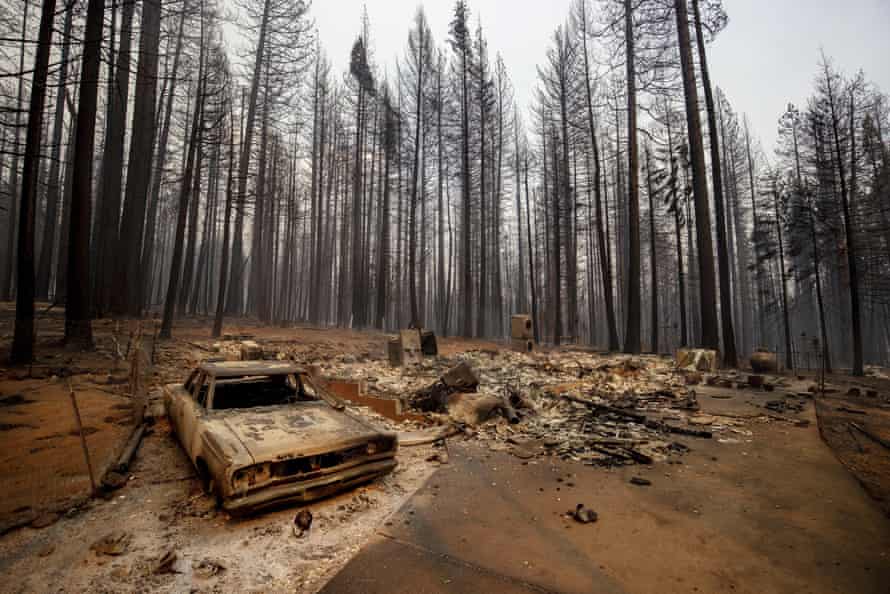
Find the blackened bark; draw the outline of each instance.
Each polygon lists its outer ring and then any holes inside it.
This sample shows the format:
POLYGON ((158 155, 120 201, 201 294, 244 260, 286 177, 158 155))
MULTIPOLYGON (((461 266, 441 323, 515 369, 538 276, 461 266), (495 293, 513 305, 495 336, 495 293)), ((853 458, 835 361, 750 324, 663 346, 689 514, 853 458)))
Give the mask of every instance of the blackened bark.
POLYGON ((46 199, 47 204, 46 219, 41 246, 37 275, 36 298, 45 300, 49 296, 53 254, 57 245, 55 239, 58 226, 58 210, 60 199, 63 195, 60 167, 65 105, 65 90, 68 77, 68 61, 70 53, 72 22, 73 24, 73 5, 68 5, 64 10, 65 15, 62 35, 63 41, 60 59, 60 67, 58 87, 56 93, 50 166, 46 199))
POLYGON ((659 354, 659 329, 658 298, 659 294, 658 285, 658 265, 656 257, 656 238, 654 188, 651 169, 651 162, 650 152, 647 145, 646 152, 646 166, 647 188, 649 207, 650 261, 651 329, 651 349, 654 354, 659 354))
POLYGON ((203 111, 203 102, 201 96, 203 92, 202 84, 199 84, 189 139, 188 151, 183 179, 181 183, 173 250, 161 329, 159 334, 159 338, 171 338, 180 280, 180 272, 182 265, 186 224, 195 166, 197 147, 200 136, 199 130, 203 111))
POLYGON ((696 237, 698 258, 701 319, 701 343, 705 348, 719 349, 719 338, 716 307, 716 284, 713 247, 710 223, 710 210, 708 198, 707 177, 702 139, 697 86, 692 53, 686 0, 675 0, 675 6, 686 108, 687 126, 693 173, 693 188, 695 211, 696 237))
POLYGON ((847 257, 850 279, 851 320, 854 356, 852 375, 857 376, 864 376, 861 316, 860 309, 859 282, 856 238, 854 232, 850 203, 852 199, 856 197, 857 170, 854 92, 851 88, 850 95, 849 120, 850 124, 850 160, 851 164, 849 192, 842 192, 845 234, 847 241, 847 257))
POLYGON ((637 137, 637 108, 635 54, 635 33, 632 0, 625 0, 625 22, 627 97, 628 105, 628 246, 629 252, 627 276, 627 322, 623 352, 635 354, 641 352, 641 282, 639 210, 639 151, 637 137))
POLYGON ((230 313, 240 314, 242 310, 243 290, 243 218, 247 197, 247 188, 248 174, 254 131, 254 126, 262 65, 265 55, 270 6, 270 0, 264 0, 264 10, 262 15, 254 61, 250 91, 247 107, 247 112, 238 170, 238 187, 234 244, 232 251, 232 261, 231 282, 229 286, 229 296, 227 302, 230 313))
MULTIPOLYGON (((20 178, 19 174, 21 121, 23 110, 23 100, 25 76, 18 76, 18 85, 15 123, 13 136, 14 140, 12 148, 13 156, 8 181, 10 201, 7 229, 7 242, 5 268, 0 279, 0 299, 8 301, 12 295, 13 279, 15 274, 16 246, 18 211, 18 201, 16 197, 18 193, 20 178)), ((25 39, 27 35, 28 12, 30 3, 25 2, 23 7, 22 24, 22 41, 20 47, 19 65, 18 72, 24 73, 24 63, 26 51, 25 39)))
MULTIPOLYGON (((602 178, 600 153, 596 130, 591 86, 589 56, 587 47, 586 12, 582 12, 580 21, 583 27, 582 34, 582 45, 584 61, 585 93, 589 131, 593 153, 593 183, 595 205, 597 242, 599 261, 601 272, 603 295, 607 321, 608 335, 608 346, 610 351, 617 351, 620 347, 615 313, 611 264, 606 248, 606 239, 604 231, 601 182, 602 178)), ((581 2, 581 11, 585 10, 586 2, 581 2)))
POLYGON ((160 136, 155 144, 156 157, 154 164, 154 173, 152 177, 145 233, 142 249, 142 267, 145 277, 145 282, 143 288, 143 305, 148 305, 151 299, 153 284, 153 274, 156 247, 155 242, 157 222, 157 217, 160 201, 160 193, 167 158, 169 133, 173 106, 176 97, 175 93, 178 80, 178 74, 184 37, 184 25, 186 17, 185 8, 188 2, 185 2, 178 29, 176 45, 174 52, 173 64, 169 74, 170 84, 167 94, 160 136))
POLYGON ((95 279, 94 308, 99 316, 104 315, 111 305, 112 297, 115 293, 115 255, 118 249, 124 150, 126 130, 126 118, 129 101, 129 78, 131 66, 130 61, 132 34, 132 23, 135 10, 135 2, 123 2, 119 48, 115 55, 116 63, 113 83, 108 92, 109 103, 107 113, 100 194, 100 198, 97 202, 98 214, 98 224, 94 230, 95 254, 95 279))
POLYGON ((104 0, 89 0, 87 8, 79 97, 72 175, 72 186, 66 290, 67 294, 66 307, 65 342, 71 348, 88 348, 92 346, 92 333, 90 303, 90 261, 89 254, 94 137, 97 103, 97 93, 103 32, 104 0))
POLYGON ((37 196, 38 168, 42 137, 45 96, 56 0, 44 0, 42 9, 32 82, 21 187, 21 201, 19 211, 19 232, 18 237, 16 314, 12 347, 10 359, 12 363, 25 363, 32 361, 35 340, 34 317, 35 275, 34 265, 35 231, 35 215, 37 196))
POLYGON ((532 310, 533 336, 537 343, 540 339, 540 333, 538 321, 538 309, 534 260, 531 225, 530 206, 529 175, 529 171, 528 156, 526 156, 525 164, 525 194, 527 243, 529 247, 528 253, 529 275, 529 280, 531 296, 532 310))
POLYGON ((790 318, 788 307, 787 274, 784 251, 784 241, 782 229, 783 225, 781 217, 779 202, 779 192, 774 181, 772 190, 774 205, 774 212, 778 244, 781 288, 782 308, 783 321, 785 345, 785 365, 788 370, 794 370, 794 362, 792 346, 790 318))
POLYGON ((717 240, 717 251, 719 274, 721 322, 723 337, 723 364, 733 369, 738 364, 732 315, 731 286, 726 227, 724 192, 720 163, 719 135, 717 130, 716 113, 709 73, 699 5, 699 0, 692 0, 695 23, 697 44, 707 112, 712 179, 714 194, 717 240))
POLYGON ((150 156, 153 148, 161 13, 160 0, 144 0, 141 19, 140 58, 137 70, 131 144, 128 163, 126 195, 121 223, 121 237, 125 238, 121 246, 117 261, 117 277, 120 287, 114 307, 115 312, 135 318, 140 316, 142 307, 143 272, 140 268, 148 189, 151 165, 150 156))

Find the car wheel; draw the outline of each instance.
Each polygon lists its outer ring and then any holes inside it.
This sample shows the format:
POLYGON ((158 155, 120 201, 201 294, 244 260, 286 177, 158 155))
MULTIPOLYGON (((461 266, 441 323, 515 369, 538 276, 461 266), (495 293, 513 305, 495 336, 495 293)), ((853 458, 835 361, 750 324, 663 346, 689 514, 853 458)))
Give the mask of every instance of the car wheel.
POLYGON ((203 460, 199 459, 196 464, 198 477, 201 482, 203 492, 206 494, 212 494, 214 485, 212 477, 206 464, 203 460))

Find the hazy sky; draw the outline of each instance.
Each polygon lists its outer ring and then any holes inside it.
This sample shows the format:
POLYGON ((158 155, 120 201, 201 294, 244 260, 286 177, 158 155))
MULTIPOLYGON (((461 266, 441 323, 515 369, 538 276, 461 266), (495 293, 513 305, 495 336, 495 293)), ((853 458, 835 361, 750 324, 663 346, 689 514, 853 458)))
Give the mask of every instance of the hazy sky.
MULTIPOLYGON (((736 111, 745 112, 766 147, 773 147, 777 119, 789 101, 802 104, 810 94, 821 47, 847 74, 863 68, 868 78, 890 93, 890 0, 723 0, 731 22, 710 47, 709 54, 713 83, 723 88, 736 111)), ((473 27, 481 20, 493 59, 496 51, 502 54, 514 85, 519 105, 527 108, 536 84, 536 65, 542 63, 553 30, 567 18, 571 0, 469 0, 473 27)), ((366 4, 371 23, 375 58, 380 66, 388 65, 391 77, 395 57, 404 58, 408 31, 419 3, 415 0, 314 0, 312 10, 324 45, 337 73, 346 70, 350 48, 358 31, 362 6, 366 4)), ((428 0, 423 4, 436 42, 445 45, 454 2, 450 0, 428 0)))

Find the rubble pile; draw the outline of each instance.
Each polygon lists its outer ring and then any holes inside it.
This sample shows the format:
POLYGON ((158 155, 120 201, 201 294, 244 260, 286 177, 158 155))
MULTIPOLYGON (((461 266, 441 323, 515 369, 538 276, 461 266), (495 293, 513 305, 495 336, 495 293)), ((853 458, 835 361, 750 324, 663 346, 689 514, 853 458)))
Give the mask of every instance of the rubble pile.
POLYGON ((336 358, 320 365, 323 374, 366 382, 369 391, 403 399, 408 405, 438 421, 459 423, 468 433, 486 441, 493 450, 505 450, 526 459, 542 455, 553 455, 593 465, 648 464, 684 454, 689 447, 677 441, 677 436, 707 438, 730 427, 732 421, 700 415, 695 391, 686 385, 685 375, 671 359, 652 356, 606 356, 584 351, 567 351, 527 354, 507 350, 495 351, 470 351, 457 356, 426 359, 413 366, 393 368, 384 361, 355 361, 352 357, 336 358))
MULTIPOLYGON (((399 400, 405 409, 416 412, 434 424, 455 424, 472 437, 485 441, 490 449, 506 451, 524 459, 550 455, 590 465, 650 464, 660 461, 671 461, 689 451, 688 438, 715 439, 730 444, 751 433, 738 426, 746 423, 730 417, 701 414, 695 390, 698 384, 737 389, 775 387, 763 377, 716 371, 714 351, 684 350, 677 359, 655 356, 605 355, 581 349, 526 353, 508 349, 468 351, 451 357, 418 357, 413 364, 392 367, 383 347, 381 355, 343 353, 319 359, 310 352, 284 346, 266 351, 266 356, 297 361, 313 368, 324 377, 360 383, 370 396, 399 400)), ((389 430, 410 431, 423 427, 415 421, 397 422, 362 409, 362 414, 371 415, 389 430)), ((225 357, 237 356, 238 345, 223 342, 213 346, 225 357)))
POLYGON ((552 455, 590 465, 649 464, 688 452, 688 447, 673 438, 677 435, 710 438, 712 431, 677 422, 696 417, 687 417, 678 411, 694 412, 696 408, 694 398, 677 399, 669 397, 645 396, 636 401, 640 406, 634 406, 626 396, 621 402, 623 409, 600 397, 588 399, 565 394, 557 395, 545 391, 536 415, 528 417, 521 425, 511 426, 499 421, 479 428, 479 433, 495 444, 494 449, 505 449, 525 458, 541 455, 552 455), (654 410, 655 414, 649 415, 639 412, 642 408, 654 410))

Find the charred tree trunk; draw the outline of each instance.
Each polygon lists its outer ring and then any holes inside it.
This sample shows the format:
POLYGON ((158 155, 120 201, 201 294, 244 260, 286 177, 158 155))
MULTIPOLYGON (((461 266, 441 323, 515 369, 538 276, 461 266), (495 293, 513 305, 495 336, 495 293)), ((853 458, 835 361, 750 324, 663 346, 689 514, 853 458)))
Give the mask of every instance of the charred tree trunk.
POLYGON ((238 170, 238 185, 234 244, 232 250, 232 266, 227 305, 231 313, 240 314, 242 310, 243 292, 243 225, 244 211, 246 207, 248 174, 252 145, 260 80, 266 49, 266 42, 270 8, 270 0, 264 0, 264 8, 259 30, 257 47, 255 54, 249 98, 238 170))
POLYGON ((180 272, 182 264, 186 226, 190 199, 197 200, 197 196, 191 198, 191 193, 195 168, 196 155, 200 138, 200 131, 203 108, 203 86, 199 75, 196 103, 190 129, 188 149, 184 174, 181 184, 172 256, 166 294, 162 324, 159 337, 166 339, 171 338, 180 281, 180 272))
POLYGON ((774 214, 776 222, 776 230, 777 234, 781 289, 782 309, 786 357, 785 364, 788 370, 794 370, 794 364, 791 333, 790 318, 788 308, 787 275, 784 251, 784 239, 782 229, 782 222, 779 203, 779 193, 775 183, 772 190, 774 205, 774 214))
POLYGON ((125 201, 121 223, 121 237, 125 237, 117 261, 117 276, 120 286, 115 311, 135 318, 141 315, 143 279, 140 264, 151 162, 147 156, 151 154, 153 147, 161 13, 160 0, 144 0, 141 24, 140 59, 138 64, 132 129, 125 201))
POLYGON ((651 349, 654 354, 659 354, 659 326, 658 303, 659 292, 658 285, 658 265, 656 257, 656 238, 654 190, 652 176, 649 150, 647 145, 646 152, 646 163, 647 191, 649 206, 650 259, 651 325, 651 349))
POLYGON ((9 301, 12 294, 13 280, 15 273, 18 208, 18 193, 20 180, 19 171, 19 165, 21 153, 20 148, 21 118, 24 110, 23 99, 25 78, 24 74, 25 70, 24 64, 25 60, 29 2, 25 2, 23 6, 22 23, 22 40, 20 46, 20 51, 18 72, 22 74, 18 78, 18 85, 15 122, 12 147, 13 157, 9 173, 8 183, 9 191, 9 210, 7 228, 6 262, 0 281, 0 300, 9 301))
POLYGON ((62 141, 65 106, 65 89, 68 78, 68 63, 70 51, 73 16, 73 6, 66 6, 62 36, 63 42, 60 59, 60 67, 58 87, 56 93, 50 166, 46 200, 47 204, 46 218, 37 273, 36 298, 45 299, 49 297, 53 255, 56 244, 55 240, 58 224, 58 210, 60 198, 64 196, 60 171, 62 141))
POLYGON ((714 194, 717 240, 717 252, 719 272, 721 323, 723 336, 723 362, 728 367, 734 368, 738 364, 732 315, 733 309, 731 301, 731 286, 726 227, 724 191, 720 163, 719 137, 717 128, 715 107, 710 79, 698 0, 692 0, 694 14, 699 61, 707 111, 712 178, 714 194))
POLYGON ((693 173, 693 191, 694 195, 697 254, 698 259, 701 319, 701 344, 707 348, 719 349, 719 338, 716 309, 716 282, 707 185, 707 176, 704 155, 696 78, 692 53, 686 0, 674 0, 675 7, 686 109, 689 142, 693 173))
POLYGON ((634 21, 632 0, 625 0, 625 27, 628 109, 628 247, 629 251, 627 281, 627 322, 623 352, 636 354, 641 351, 641 272, 640 257, 641 253, 639 219, 639 151, 637 137, 637 112, 634 21))
POLYGON ((95 280, 94 307, 97 315, 101 317, 110 309, 113 295, 117 292, 115 286, 115 256, 119 247, 119 231, 120 221, 127 111, 129 102, 129 90, 132 31, 132 25, 136 2, 123 2, 121 20, 119 48, 115 55, 114 80, 108 92, 109 103, 108 107, 103 154, 100 196, 97 201, 98 221, 94 230, 95 256, 95 280))
POLYGON ((143 289, 143 305, 147 305, 151 301, 153 285, 152 271, 154 267, 156 246, 155 242, 158 212, 160 203, 160 193, 167 159, 169 134, 174 101, 184 37, 185 10, 180 18, 172 67, 169 74, 170 82, 164 109, 164 114, 160 136, 153 151, 156 155, 154 163, 154 173, 152 177, 146 225, 141 260, 145 278, 143 289))
POLYGON ((88 348, 92 346, 92 335, 90 297, 90 262, 89 251, 91 212, 92 170, 99 70, 103 32, 104 0, 89 0, 87 10, 79 94, 79 103, 73 160, 67 279, 66 284, 65 341, 68 346, 74 348, 88 348))
POLYGON ((21 202, 19 212, 19 232, 18 236, 16 313, 12 349, 10 359, 12 363, 25 363, 32 361, 35 336, 34 319, 35 275, 34 264, 35 234, 35 214, 37 198, 38 167, 42 138, 45 97, 56 0, 44 0, 42 9, 33 74, 21 187, 21 202))

